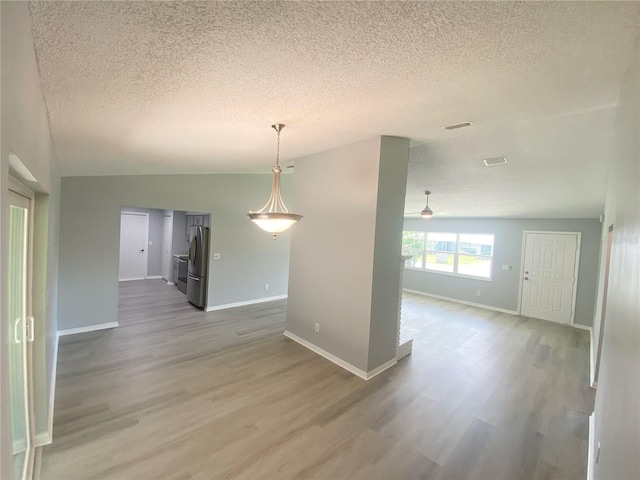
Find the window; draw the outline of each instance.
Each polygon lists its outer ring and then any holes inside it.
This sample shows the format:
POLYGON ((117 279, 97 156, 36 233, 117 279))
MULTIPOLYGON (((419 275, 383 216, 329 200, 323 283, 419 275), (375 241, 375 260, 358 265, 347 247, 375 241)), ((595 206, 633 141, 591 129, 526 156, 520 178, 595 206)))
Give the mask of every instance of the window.
POLYGON ((487 279, 491 278, 494 238, 494 234, 473 234, 405 231, 403 233, 402 252, 413 257, 406 262, 406 267, 456 275, 487 279))

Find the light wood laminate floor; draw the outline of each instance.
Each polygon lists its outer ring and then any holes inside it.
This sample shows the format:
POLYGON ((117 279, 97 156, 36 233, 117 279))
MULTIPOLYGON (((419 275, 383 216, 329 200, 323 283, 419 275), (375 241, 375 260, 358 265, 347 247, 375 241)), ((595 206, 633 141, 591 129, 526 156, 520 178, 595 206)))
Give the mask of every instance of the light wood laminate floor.
POLYGON ((199 478, 466 479, 586 479, 588 415, 593 402, 589 381, 589 333, 550 323, 406 294, 403 303, 403 324, 414 336, 413 354, 367 383, 283 336, 286 300, 207 313, 191 308, 181 293, 158 279, 120 284, 119 328, 64 337, 60 339, 53 444, 44 449, 41 473, 43 479, 180 479, 199 478))

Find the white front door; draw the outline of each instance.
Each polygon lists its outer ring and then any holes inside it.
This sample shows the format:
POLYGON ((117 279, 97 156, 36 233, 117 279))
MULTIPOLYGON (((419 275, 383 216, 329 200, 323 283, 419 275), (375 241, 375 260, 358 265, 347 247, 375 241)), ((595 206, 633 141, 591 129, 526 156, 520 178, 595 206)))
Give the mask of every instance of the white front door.
POLYGON ((541 233, 525 232, 524 253, 524 263, 522 283, 521 310, 521 315, 567 324, 573 324, 574 317, 573 313, 575 290, 577 282, 577 266, 579 246, 579 233, 541 233))
POLYGON ((147 275, 148 214, 144 213, 137 213, 121 212, 120 247, 119 281, 145 279, 147 275))
POLYGON ((172 265, 172 245, 173 223, 173 217, 169 216, 163 216, 163 229, 162 260, 162 278, 168 282, 172 281, 171 275, 172 265))

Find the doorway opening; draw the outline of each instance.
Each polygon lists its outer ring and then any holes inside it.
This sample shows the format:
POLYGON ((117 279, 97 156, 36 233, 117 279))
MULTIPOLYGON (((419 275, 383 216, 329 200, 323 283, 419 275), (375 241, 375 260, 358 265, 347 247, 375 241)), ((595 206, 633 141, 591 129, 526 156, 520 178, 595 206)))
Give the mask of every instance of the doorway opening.
POLYGON ((198 212, 125 206, 121 208, 119 282, 121 291, 124 287, 130 292, 125 296, 134 295, 135 285, 126 286, 130 281, 141 280, 151 281, 145 288, 163 288, 163 286, 173 286, 183 295, 186 303, 190 302, 200 308, 206 308, 207 274, 208 258, 210 214, 198 212), (189 283, 200 288, 191 288, 191 297, 188 288, 189 283), (206 233, 206 237, 197 233, 206 233))
POLYGON ((120 240, 119 281, 142 280, 147 278, 148 272, 147 266, 148 262, 148 249, 149 217, 148 213, 127 211, 121 211, 120 240))

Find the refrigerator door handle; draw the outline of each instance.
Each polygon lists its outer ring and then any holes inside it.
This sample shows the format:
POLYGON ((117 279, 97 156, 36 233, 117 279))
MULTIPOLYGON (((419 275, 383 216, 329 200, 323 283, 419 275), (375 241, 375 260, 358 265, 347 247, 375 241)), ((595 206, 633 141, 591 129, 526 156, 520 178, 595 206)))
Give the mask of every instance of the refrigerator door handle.
POLYGON ((195 263, 198 257, 198 234, 196 234, 196 236, 194 239, 194 263, 195 263))
POLYGON ((191 280, 199 282, 200 280, 200 279, 190 274, 189 273, 188 278, 191 280))

